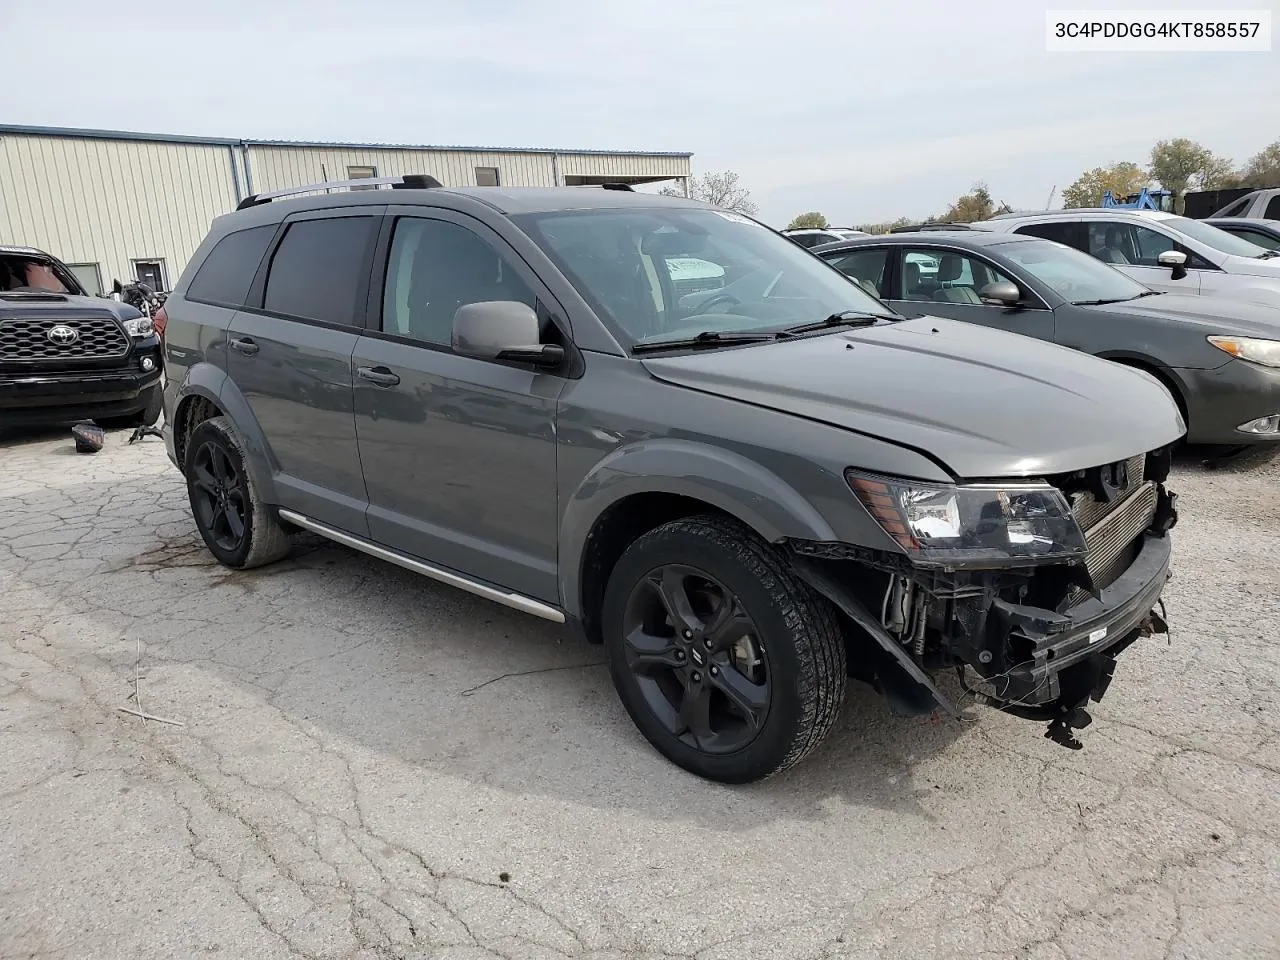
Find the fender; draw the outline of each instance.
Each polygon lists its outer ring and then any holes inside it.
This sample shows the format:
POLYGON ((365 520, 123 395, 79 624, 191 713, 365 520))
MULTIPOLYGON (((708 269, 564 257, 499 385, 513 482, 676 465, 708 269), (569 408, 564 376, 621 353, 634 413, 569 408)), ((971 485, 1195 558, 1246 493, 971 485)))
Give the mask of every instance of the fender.
POLYGON ((560 593, 565 611, 574 618, 582 615, 580 590, 583 558, 588 537, 596 523, 609 507, 632 494, 666 493, 699 499, 745 522, 769 542, 792 538, 826 541, 838 539, 829 524, 804 497, 777 476, 751 460, 724 449, 690 441, 666 438, 646 440, 615 451, 598 462, 568 499, 560 526, 559 545, 560 593))
POLYGON ((266 503, 278 503, 273 478, 276 465, 264 435, 248 402, 226 372, 211 363, 199 362, 189 368, 177 391, 173 407, 176 412, 188 397, 201 396, 215 403, 234 424, 243 441, 248 460, 247 465, 256 486, 266 503))

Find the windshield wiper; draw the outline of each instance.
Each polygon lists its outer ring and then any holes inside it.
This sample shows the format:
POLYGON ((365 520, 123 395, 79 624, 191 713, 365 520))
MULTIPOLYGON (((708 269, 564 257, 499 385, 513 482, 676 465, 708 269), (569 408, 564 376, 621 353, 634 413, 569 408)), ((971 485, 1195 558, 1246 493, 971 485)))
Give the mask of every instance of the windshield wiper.
POLYGON ((692 337, 636 343, 632 348, 633 354, 680 348, 710 348, 729 345, 762 342, 776 339, 777 334, 769 332, 734 332, 704 331, 692 337))
POLYGON ((1280 256, 1280 250, 1267 250, 1255 258, 1260 259, 1268 259, 1280 256))
MULTIPOLYGON (((1132 299, 1136 299, 1136 297, 1131 298, 1112 298, 1089 300, 1073 301, 1073 305, 1103 305, 1112 304, 1120 302, 1126 302, 1132 299)), ((1146 295, 1141 293, 1139 296, 1146 295)))
POLYGON ((845 310, 831 314, 822 321, 798 325, 786 328, 779 335, 788 336, 840 326, 860 327, 873 325, 881 320, 896 322, 905 318, 897 315, 855 310, 845 310))
POLYGON ((1155 295, 1163 295, 1167 291, 1152 290, 1148 290, 1138 294, 1131 299, 1138 299, 1155 295))

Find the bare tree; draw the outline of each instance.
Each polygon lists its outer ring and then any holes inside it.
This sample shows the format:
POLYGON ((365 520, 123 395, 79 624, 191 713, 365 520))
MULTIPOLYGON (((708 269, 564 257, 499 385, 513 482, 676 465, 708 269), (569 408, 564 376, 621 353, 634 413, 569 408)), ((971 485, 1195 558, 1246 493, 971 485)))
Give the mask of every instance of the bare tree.
MULTIPOLYGON (((750 191, 741 185, 738 173, 731 171, 707 173, 701 177, 690 177, 688 194, 690 198, 747 215, 754 215, 759 207, 751 200, 750 191)), ((672 196, 684 196, 683 191, 679 187, 667 186, 658 191, 663 195, 672 196)))
POLYGON ((1245 185, 1258 188, 1273 187, 1280 187, 1280 140, 1276 140, 1250 159, 1242 172, 1242 179, 1245 185))

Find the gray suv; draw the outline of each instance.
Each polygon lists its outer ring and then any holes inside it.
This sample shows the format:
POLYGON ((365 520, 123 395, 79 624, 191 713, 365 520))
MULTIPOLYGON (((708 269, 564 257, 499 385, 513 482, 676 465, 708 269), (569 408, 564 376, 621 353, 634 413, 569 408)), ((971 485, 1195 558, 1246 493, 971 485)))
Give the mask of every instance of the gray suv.
POLYGON ((1168 576, 1175 497, 1165 489, 1170 449, 1186 428, 1172 397, 1150 375, 1026 337, 935 317, 904 319, 810 253, 755 220, 696 202, 611 188, 443 188, 425 176, 357 181, 366 190, 253 196, 215 222, 167 301, 165 429, 169 455, 185 476, 195 523, 214 557, 236 569, 281 559, 302 529, 568 628, 604 648, 617 693, 642 734, 671 761, 708 779, 746 783, 786 769, 810 752, 834 726, 849 676, 868 682, 906 715, 957 709, 934 677, 950 669, 985 703, 1048 724, 1046 736, 1070 746, 1109 683, 1117 654, 1140 636, 1165 629, 1155 609, 1168 576), (723 271, 729 293, 680 293, 671 281, 692 258, 723 271))

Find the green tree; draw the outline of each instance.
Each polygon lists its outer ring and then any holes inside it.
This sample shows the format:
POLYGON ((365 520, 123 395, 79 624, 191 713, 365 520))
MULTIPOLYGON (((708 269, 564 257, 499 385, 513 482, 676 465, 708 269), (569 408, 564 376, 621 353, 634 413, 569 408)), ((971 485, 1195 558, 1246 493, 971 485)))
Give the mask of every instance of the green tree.
POLYGON ((917 222, 907 217, 901 217, 895 220, 875 223, 865 223, 857 226, 854 228, 866 233, 876 235, 881 235, 889 233, 893 228, 908 226, 917 222))
POLYGON ((785 229, 825 229, 830 225, 826 217, 818 211, 811 211, 796 216, 785 229))
POLYGON ((1257 188, 1270 187, 1280 187, 1280 140, 1276 140, 1250 159, 1242 172, 1243 185, 1257 188))
POLYGON ((945 223, 966 222, 976 222, 988 219, 996 214, 1011 212, 1011 208, 1006 204, 996 204, 985 182, 979 181, 972 186, 970 193, 962 196, 952 203, 946 212, 939 217, 931 218, 924 222, 941 222, 945 223))
MULTIPOLYGON (((734 171, 726 171, 708 173, 700 177, 696 176, 690 178, 688 185, 688 197, 746 215, 754 215, 759 207, 751 200, 750 191, 741 185, 739 175, 734 171)), ((663 195, 672 196, 684 196, 684 191, 677 187, 667 186, 658 191, 663 195)))
POLYGON ((1135 163, 1125 161, 1110 164, 1104 167, 1097 167, 1083 173, 1070 185, 1062 191, 1063 207, 1068 208, 1099 207, 1105 194, 1108 190, 1118 199, 1137 192, 1147 185, 1148 173, 1135 163))
POLYGON ((1209 154, 1209 158, 1196 179, 1196 184, 1199 189, 1208 190, 1226 189, 1241 186, 1243 181, 1241 173, 1237 172, 1233 164, 1229 159, 1209 154))
POLYGON ((1173 194, 1175 199, 1175 210, 1182 212, 1185 194, 1193 183, 1198 185, 1203 178, 1206 170, 1211 170, 1216 162, 1214 155, 1199 143, 1185 138, 1158 141, 1152 149, 1150 167, 1152 177, 1173 194))

